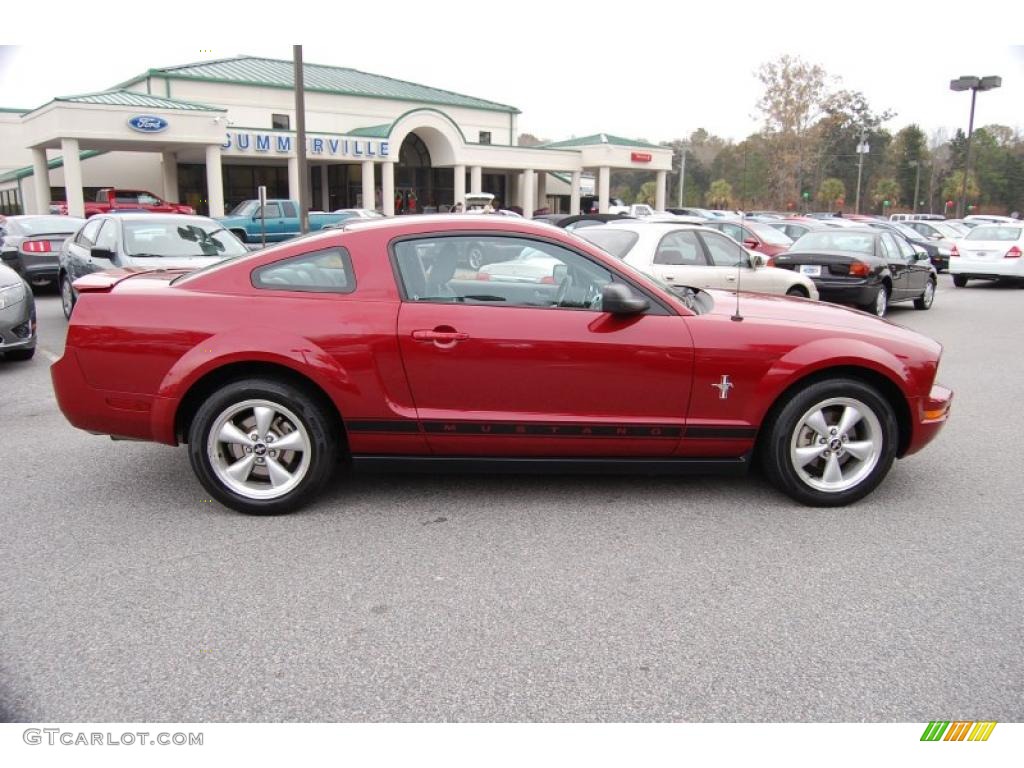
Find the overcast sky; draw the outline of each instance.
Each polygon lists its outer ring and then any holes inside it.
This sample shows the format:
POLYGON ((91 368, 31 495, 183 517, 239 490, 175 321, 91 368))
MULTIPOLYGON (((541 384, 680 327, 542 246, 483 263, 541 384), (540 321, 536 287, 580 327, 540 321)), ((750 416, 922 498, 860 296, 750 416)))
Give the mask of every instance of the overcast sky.
MULTIPOLYGON (((685 5, 574 0, 570 3, 489 2, 415 3, 392 1, 378 8, 371 4, 297 5, 299 23, 288 27, 290 7, 279 5, 274 17, 236 11, 217 20, 204 10, 168 15, 159 39, 174 41, 203 34, 212 40, 193 45, 156 43, 151 25, 141 34, 131 28, 135 18, 113 13, 83 23, 99 25, 90 36, 69 36, 63 45, 47 34, 47 45, 0 48, 0 107, 36 107, 56 96, 102 90, 151 68, 243 54, 290 59, 292 46, 268 38, 268 20, 304 44, 305 61, 360 69, 509 104, 520 108, 519 130, 553 140, 603 131, 657 142, 687 135, 698 127, 739 141, 760 126, 755 106, 762 89, 754 74, 761 64, 787 52, 823 66, 844 87, 863 91, 877 110, 890 108, 899 114, 887 125, 893 130, 915 121, 928 131, 966 127, 970 96, 948 91, 948 80, 961 75, 1002 75, 1003 88, 979 95, 975 124, 1000 123, 1024 129, 1024 29, 1018 4, 986 0, 984 16, 960 17, 971 5, 960 2, 944 13, 941 4, 930 4, 928 14, 892 3, 859 2, 860 13, 816 4, 813 18, 761 2, 748 11, 734 1, 698 11, 685 5)), ((235 4, 238 9, 255 9, 259 5, 235 4)), ((164 7, 182 7, 180 0, 164 7)))

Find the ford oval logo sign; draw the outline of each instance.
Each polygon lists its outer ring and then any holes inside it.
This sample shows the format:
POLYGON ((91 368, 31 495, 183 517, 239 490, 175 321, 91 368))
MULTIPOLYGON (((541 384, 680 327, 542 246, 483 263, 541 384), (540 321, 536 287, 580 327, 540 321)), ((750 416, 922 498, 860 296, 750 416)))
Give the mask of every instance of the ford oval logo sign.
POLYGON ((168 122, 161 117, 145 115, 132 117, 128 122, 130 127, 137 131, 147 133, 155 133, 165 130, 168 126, 168 122))

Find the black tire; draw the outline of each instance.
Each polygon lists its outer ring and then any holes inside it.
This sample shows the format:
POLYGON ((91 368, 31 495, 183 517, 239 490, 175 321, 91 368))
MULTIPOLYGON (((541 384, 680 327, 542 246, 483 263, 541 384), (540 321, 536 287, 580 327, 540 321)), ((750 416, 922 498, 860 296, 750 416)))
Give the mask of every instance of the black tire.
POLYGON ((248 236, 245 230, 230 230, 233 235, 234 235, 244 244, 248 242, 247 238, 248 236))
POLYGON ((27 361, 33 358, 35 351, 35 347, 26 349, 12 350, 3 353, 6 360, 13 361, 27 361))
POLYGON ((928 310, 933 305, 936 287, 936 282, 930 278, 922 295, 914 300, 914 307, 918 310, 928 310))
POLYGON ((77 300, 71 281, 67 273, 61 273, 59 286, 62 302, 62 306, 66 319, 70 320, 71 315, 77 300))
POLYGON ((786 296, 809 298, 809 294, 800 286, 791 286, 786 292, 786 296))
POLYGON ((968 279, 965 275, 959 274, 954 274, 952 277, 954 286, 960 288, 966 287, 968 279))
POLYGON ((270 378, 255 378, 229 382, 206 399, 196 413, 189 430, 189 455, 194 472, 209 494, 229 508, 248 514, 271 515, 294 512, 313 498, 328 480, 336 463, 339 440, 325 409, 318 399, 302 388, 270 378), (263 463, 260 467, 253 466, 243 483, 262 484, 262 489, 243 493, 223 481, 224 466, 249 457, 241 454, 241 443, 228 446, 221 442, 210 443, 211 430, 230 412, 252 401, 267 402, 277 407, 284 422, 274 421, 271 436, 282 442, 290 432, 280 430, 280 426, 288 427, 294 417, 300 423, 297 431, 307 440, 309 453, 307 462, 304 449, 293 452, 282 451, 280 466, 290 470, 291 476, 300 475, 293 488, 280 495, 258 498, 253 493, 276 493, 270 482, 270 462, 275 453, 270 438, 262 437, 247 454, 254 454, 253 461, 263 463), (287 468, 284 457, 290 454, 292 466, 287 468), (268 476, 261 479, 259 472, 268 476), (231 455, 237 449, 239 455, 231 455))
POLYGON ((820 507, 844 506, 860 499, 876 488, 891 468, 897 450, 898 428, 893 407, 873 386, 856 379, 839 378, 816 381, 797 392, 778 412, 759 446, 761 464, 769 481, 784 493, 802 504, 820 507), (797 466, 797 450, 828 453, 833 444, 819 445, 814 441, 822 439, 806 424, 805 417, 817 408, 825 415, 825 424, 830 428, 841 426, 841 415, 849 403, 856 403, 855 410, 869 412, 849 430, 855 439, 849 443, 834 433, 827 436, 829 442, 838 438, 836 460, 841 472, 846 468, 849 487, 824 488, 830 459, 818 454, 801 468, 797 466), (859 461, 845 446, 874 445, 872 461, 859 461), (847 401, 843 403, 820 406, 836 400, 847 401))
POLYGON ((888 310, 890 293, 887 284, 883 283, 879 288, 875 298, 871 303, 861 306, 862 310, 883 318, 888 310))

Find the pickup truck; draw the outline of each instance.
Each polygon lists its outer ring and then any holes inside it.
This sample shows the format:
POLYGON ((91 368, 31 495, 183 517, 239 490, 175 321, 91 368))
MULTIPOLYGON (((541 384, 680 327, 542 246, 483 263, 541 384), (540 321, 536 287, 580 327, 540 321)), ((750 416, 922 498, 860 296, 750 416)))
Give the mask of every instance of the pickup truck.
MULTIPOLYGON (((147 191, 126 189, 105 188, 98 190, 95 201, 84 202, 84 216, 87 218, 97 214, 115 211, 140 211, 156 213, 174 213, 194 215, 195 211, 191 206, 166 201, 147 191)), ((51 203, 51 211, 63 215, 68 215, 68 203, 62 201, 51 203)))
MULTIPOLYGON (((268 199, 266 203, 265 220, 266 242, 278 242, 297 236, 300 232, 298 211, 299 207, 297 201, 285 199, 268 199)), ((246 200, 235 207, 228 216, 216 220, 245 243, 257 243, 261 241, 261 220, 258 200, 246 200)), ((339 223, 352 217, 352 213, 330 213, 310 212, 309 217, 309 231, 317 231, 330 224, 339 223)))

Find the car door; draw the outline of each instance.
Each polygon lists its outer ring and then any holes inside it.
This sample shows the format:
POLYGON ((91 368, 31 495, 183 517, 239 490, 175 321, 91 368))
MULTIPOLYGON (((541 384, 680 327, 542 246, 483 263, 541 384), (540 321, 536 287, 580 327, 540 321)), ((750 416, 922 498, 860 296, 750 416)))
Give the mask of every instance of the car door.
POLYGON ((709 264, 703 247, 695 232, 690 230, 678 230, 664 234, 657 243, 653 253, 645 253, 635 247, 627 258, 627 262, 669 284, 700 288, 715 287, 716 270, 709 264))
POLYGON ((927 283, 931 278, 931 263, 926 253, 923 258, 918 258, 918 250, 905 238, 897 234, 893 234, 893 238, 907 264, 907 286, 910 296, 915 297, 919 296, 923 293, 927 283))
POLYGON ((879 237, 879 245, 881 249, 881 256, 887 263, 892 276, 893 291, 890 299, 895 300, 903 299, 913 295, 909 274, 910 262, 900 251, 896 243, 895 236, 888 232, 883 232, 879 237))
MULTIPOLYGON (((264 207, 265 228, 268 241, 278 241, 286 239, 291 236, 286 234, 285 222, 282 217, 282 211, 280 203, 275 201, 266 203, 264 207)), ((261 227, 258 208, 253 223, 253 235, 258 238, 260 235, 260 227, 261 227)))
POLYGON ((95 243, 105 219, 98 217, 93 217, 83 226, 68 247, 68 258, 67 269, 73 281, 89 273, 94 271, 91 250, 95 243))
POLYGON ((730 237, 717 233, 702 231, 699 235, 705 246, 712 266, 714 287, 727 290, 744 290, 766 292, 778 292, 773 282, 771 272, 753 269, 747 251, 737 242, 730 237))
POLYGON ((411 237, 393 243, 392 254, 402 299, 397 326, 399 346, 420 423, 434 454, 454 456, 663 456, 672 454, 681 439, 692 378, 693 349, 686 323, 652 295, 647 312, 628 316, 607 314, 599 309, 601 290, 608 282, 630 282, 582 252, 551 241, 516 235, 487 235, 505 250, 534 249, 559 262, 551 272, 532 283, 479 279, 476 271, 461 265, 457 255, 475 238, 465 235, 411 237))

